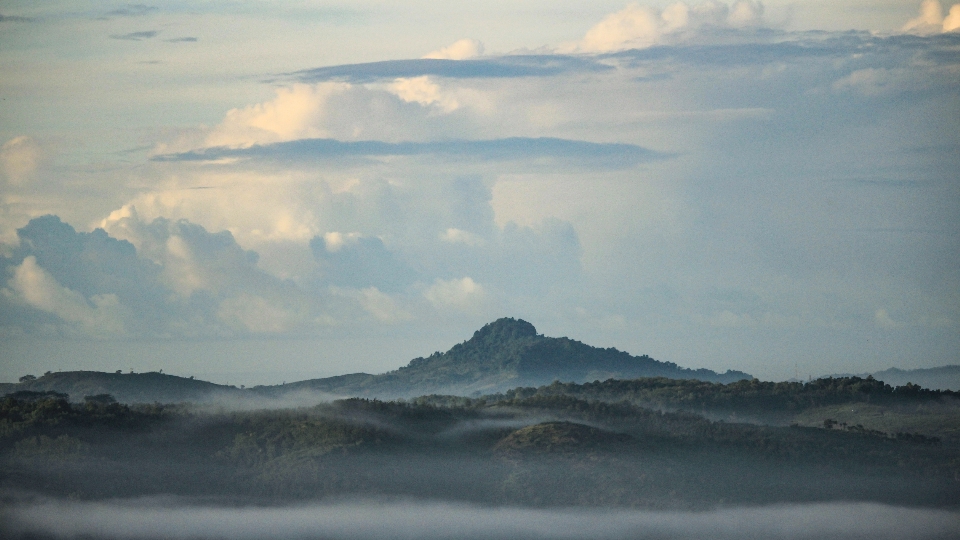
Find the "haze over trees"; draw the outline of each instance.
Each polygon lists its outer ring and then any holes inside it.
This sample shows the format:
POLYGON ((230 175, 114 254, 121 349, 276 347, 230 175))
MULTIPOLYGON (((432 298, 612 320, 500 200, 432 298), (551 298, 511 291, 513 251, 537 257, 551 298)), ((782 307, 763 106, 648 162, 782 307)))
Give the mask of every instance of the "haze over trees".
POLYGON ((0 500, 13 511, 0 515, 0 535, 21 540, 45 539, 15 510, 42 501, 174 500, 205 501, 220 508, 260 508, 310 504, 337 504, 344 500, 416 500, 502 508, 700 511, 748 505, 831 503, 841 501, 950 510, 960 496, 960 394, 908 384, 895 387, 870 377, 835 377, 806 382, 764 382, 737 372, 692 370, 611 349, 598 349, 567 338, 546 338, 524 321, 502 318, 481 328, 467 341, 383 375, 356 374, 271 387, 244 389, 158 373, 60 372, 22 378, 0 401, 0 500), (389 401, 361 395, 407 396, 389 401), (333 390, 356 397, 330 399, 333 390), (457 394, 428 392, 432 389, 453 389, 457 394))
POLYGON ((4 471, 0 486, 9 493, 31 491, 47 495, 91 499, 167 494, 226 498, 239 502, 285 502, 355 496, 407 496, 477 503, 543 506, 596 505, 650 508, 708 508, 720 504, 854 500, 939 507, 953 505, 960 495, 960 445, 934 437, 819 427, 776 427, 713 421, 692 413, 658 411, 632 404, 579 398, 546 386, 531 394, 524 390, 478 399, 430 396, 403 403, 352 398, 299 409, 220 412, 183 405, 123 405, 102 397, 75 404, 58 395, 11 395, 0 401, 0 462, 4 471))

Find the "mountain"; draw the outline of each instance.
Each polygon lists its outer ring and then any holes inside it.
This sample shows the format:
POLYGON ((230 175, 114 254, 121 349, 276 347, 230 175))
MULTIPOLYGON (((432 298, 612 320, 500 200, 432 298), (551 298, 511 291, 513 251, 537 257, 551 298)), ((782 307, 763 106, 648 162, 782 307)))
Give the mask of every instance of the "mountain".
POLYGON ((847 373, 824 376, 834 378, 857 377, 863 378, 872 377, 893 387, 902 386, 911 383, 932 390, 943 390, 960 391, 960 365, 947 365, 933 368, 909 369, 902 369, 894 367, 881 371, 870 373, 863 373, 853 374, 847 373))
POLYGON ((443 353, 437 352, 426 358, 417 358, 397 370, 378 375, 359 373, 242 390, 234 387, 153 372, 136 374, 110 373, 87 371, 47 373, 41 377, 16 384, 0 384, 0 396, 17 391, 52 391, 69 394, 71 401, 82 401, 87 395, 110 394, 123 403, 211 402, 238 398, 250 401, 279 398, 289 401, 315 401, 317 393, 334 397, 374 397, 386 399, 415 397, 430 394, 448 394, 465 396, 501 392, 521 386, 541 386, 557 380, 565 382, 587 382, 597 380, 659 377, 728 383, 753 377, 740 371, 728 371, 721 374, 705 369, 686 369, 669 362, 661 362, 646 356, 634 356, 613 348, 596 348, 568 338, 553 338, 540 335, 530 322, 511 318, 503 318, 486 325, 474 333, 473 337, 443 353))
POLYGON ((960 391, 960 365, 949 365, 933 368, 905 370, 892 368, 870 374, 875 378, 893 386, 901 386, 911 383, 927 388, 937 390, 947 390, 960 391))
POLYGON ((87 396, 109 394, 122 403, 144 403, 209 402, 242 395, 242 390, 232 387, 194 379, 168 375, 156 372, 142 373, 108 373, 92 371, 71 371, 67 372, 49 372, 38 378, 23 381, 18 384, 0 383, 0 396, 18 391, 47 392, 51 391, 68 394, 71 401, 81 401, 87 396))
POLYGON ((282 386, 254 387, 253 392, 274 396, 306 390, 334 395, 391 398, 438 394, 470 395, 496 393, 520 386, 538 386, 558 380, 566 382, 580 382, 611 379, 631 379, 643 377, 664 377, 674 379, 697 379, 705 381, 728 383, 753 377, 740 371, 728 371, 722 374, 706 369, 684 369, 673 363, 657 361, 647 356, 634 356, 613 348, 596 348, 566 337, 554 338, 540 335, 531 323, 518 319, 501 318, 476 331, 472 338, 453 347, 448 351, 414 359, 408 365, 387 373, 376 375, 361 373, 303 381, 282 386))

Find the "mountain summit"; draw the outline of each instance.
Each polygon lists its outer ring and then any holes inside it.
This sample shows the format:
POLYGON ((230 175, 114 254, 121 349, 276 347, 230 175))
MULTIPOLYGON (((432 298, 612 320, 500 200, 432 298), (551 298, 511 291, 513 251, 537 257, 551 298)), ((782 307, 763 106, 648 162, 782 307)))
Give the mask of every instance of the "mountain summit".
POLYGON ((160 373, 130 374, 81 371, 50 373, 14 384, 0 384, 0 395, 17 391, 66 393, 76 402, 88 395, 109 394, 124 402, 142 402, 217 401, 225 399, 298 398, 314 399, 317 392, 337 396, 375 397, 387 399, 435 394, 471 395, 496 393, 522 386, 542 386, 556 381, 581 383, 597 380, 659 377, 728 383, 753 377, 740 371, 730 371, 720 374, 707 369, 686 369, 669 362, 661 362, 646 356, 634 356, 613 348, 597 348, 565 337, 557 338, 542 336, 527 320, 502 318, 483 326, 469 339, 454 346, 448 351, 414 359, 399 369, 379 375, 357 373, 272 386, 260 386, 245 390, 160 373))
POLYGON ((468 340, 454 346, 446 352, 413 359, 409 364, 394 371, 378 375, 361 373, 299 382, 279 387, 257 387, 257 391, 271 394, 308 389, 339 395, 390 397, 405 397, 436 393, 466 395, 498 392, 521 386, 538 386, 558 380, 565 382, 584 382, 596 380, 659 377, 700 380, 726 383, 753 377, 740 371, 728 371, 722 374, 706 369, 687 369, 670 362, 657 361, 645 355, 637 356, 612 348, 597 348, 565 337, 557 338, 542 336, 531 323, 520 319, 501 318, 482 327, 468 340))

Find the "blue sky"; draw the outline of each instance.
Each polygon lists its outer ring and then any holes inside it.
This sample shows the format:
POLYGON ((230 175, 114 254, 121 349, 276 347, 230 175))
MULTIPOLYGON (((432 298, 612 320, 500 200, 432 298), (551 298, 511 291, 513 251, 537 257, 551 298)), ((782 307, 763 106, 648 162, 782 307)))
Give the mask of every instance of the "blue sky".
POLYGON ((501 316, 523 317, 547 335, 566 336, 696 368, 739 369, 767 379, 958 363, 960 327, 960 5, 891 1, 818 2, 476 2, 467 7, 429 2, 171 2, 158 5, 99 2, 5 2, 0 9, 0 214, 0 380, 57 369, 152 370, 251 384, 360 371, 381 372, 462 341, 481 325, 501 316))

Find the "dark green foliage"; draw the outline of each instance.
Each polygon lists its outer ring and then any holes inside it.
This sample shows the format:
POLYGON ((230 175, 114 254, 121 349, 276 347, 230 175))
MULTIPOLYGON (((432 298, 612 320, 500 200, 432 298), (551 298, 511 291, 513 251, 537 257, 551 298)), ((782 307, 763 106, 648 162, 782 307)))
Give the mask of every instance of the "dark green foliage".
POLYGON ((565 395, 600 401, 624 401, 656 409, 692 411, 717 416, 735 416, 773 420, 789 420, 797 411, 843 403, 863 403, 886 404, 929 402, 960 398, 959 392, 923 389, 913 384, 895 388, 875 379, 852 377, 819 379, 808 383, 792 382, 766 382, 753 379, 724 384, 693 380, 679 380, 660 377, 629 380, 610 380, 579 384, 558 382, 537 388, 517 388, 503 394, 508 399, 536 396, 565 395))
POLYGON ((107 405, 117 403, 117 401, 112 395, 108 394, 96 394, 98 395, 86 396, 83 398, 86 403, 100 404, 107 405))
MULTIPOLYGON (((707 507, 719 504, 818 501, 839 499, 936 506, 951 505, 960 497, 960 447, 949 443, 933 444, 923 436, 890 436, 861 429, 779 427, 719 422, 688 412, 663 412, 629 403, 584 399, 555 391, 558 384, 541 391, 520 389, 505 396, 474 399, 429 395, 409 402, 347 399, 308 408, 241 412, 205 412, 188 406, 126 405, 91 400, 74 405, 61 398, 23 400, 7 397, 0 404, 0 487, 91 499, 162 494, 224 497, 242 502, 268 502, 360 496, 441 498, 489 504, 638 506, 656 508, 707 507)), ((833 383, 813 388, 850 388, 833 383)))
POLYGON ((109 394, 123 403, 186 402, 205 402, 243 395, 238 388, 187 378, 168 375, 157 372, 124 374, 119 371, 112 373, 89 371, 73 371, 71 372, 47 372, 41 377, 28 380, 21 379, 20 384, 0 384, 0 394, 26 391, 41 392, 55 392, 67 395, 69 400, 80 401, 87 396, 93 396, 109 394))

